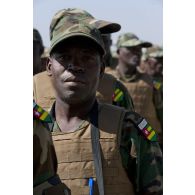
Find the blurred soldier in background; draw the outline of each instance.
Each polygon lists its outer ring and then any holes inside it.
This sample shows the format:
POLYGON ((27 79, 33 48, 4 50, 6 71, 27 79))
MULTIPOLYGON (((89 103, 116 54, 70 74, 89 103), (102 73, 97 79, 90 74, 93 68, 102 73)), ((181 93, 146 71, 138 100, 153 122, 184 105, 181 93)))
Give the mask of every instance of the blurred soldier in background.
POLYGON ((51 135, 49 128, 49 125, 52 125, 52 121, 50 115, 34 102, 33 103, 33 195, 70 195, 70 191, 60 180, 60 179, 56 173, 57 171, 57 160, 55 151, 52 140, 51 135))
MULTIPOLYGON (((132 99, 127 90, 125 86, 113 76, 105 73, 100 80, 99 86, 97 92, 97 97, 100 102, 108 103, 131 110, 134 110, 133 103, 132 99)), ((104 65, 106 66, 111 64, 112 62, 110 51, 111 39, 110 33, 116 32, 120 30, 120 25, 115 23, 111 23, 106 21, 100 20, 95 19, 94 17, 84 10, 78 9, 73 9, 72 14, 73 17, 78 20, 84 21, 88 23, 92 24, 99 29, 102 34, 105 49, 106 53, 104 60, 104 65)), ((51 84, 50 78, 46 71, 39 74, 35 75, 33 79, 34 83, 33 84, 33 88, 34 98, 38 104, 48 111, 50 110, 51 106, 55 100, 55 96, 53 88, 51 84)))
POLYGON ((140 68, 141 71, 146 73, 150 75, 151 76, 153 80, 153 84, 155 89, 155 91, 159 91, 156 93, 155 100, 156 104, 157 112, 158 117, 161 123, 161 127, 163 128, 163 51, 162 47, 156 46, 158 45, 153 45, 153 46, 146 49, 143 53, 142 57, 142 61, 139 68, 140 68))
POLYGON ((156 94, 156 92, 154 89, 152 78, 149 75, 139 72, 137 68, 139 66, 141 58, 141 51, 144 46, 146 48, 151 46, 151 43, 140 40, 137 36, 132 33, 126 33, 121 35, 120 35, 117 42, 117 46, 118 50, 117 49, 119 63, 116 69, 113 73, 113 75, 120 79, 127 88, 132 97, 135 107, 135 111, 142 115, 146 118, 159 134, 159 140, 162 144, 161 127, 160 122, 157 117, 156 108, 156 102, 154 102, 156 94))
POLYGON ((143 66, 139 68, 143 71, 153 77, 153 79, 157 81, 162 82, 163 78, 163 51, 162 47, 156 46, 158 45, 153 45, 153 46, 146 49, 145 50, 143 53, 142 58, 142 62, 143 66))
POLYGON ((33 29, 33 75, 37 74, 37 73, 41 72, 42 68, 41 60, 41 56, 44 50, 43 43, 42 44, 42 39, 39 32, 37 31, 39 30, 33 29))

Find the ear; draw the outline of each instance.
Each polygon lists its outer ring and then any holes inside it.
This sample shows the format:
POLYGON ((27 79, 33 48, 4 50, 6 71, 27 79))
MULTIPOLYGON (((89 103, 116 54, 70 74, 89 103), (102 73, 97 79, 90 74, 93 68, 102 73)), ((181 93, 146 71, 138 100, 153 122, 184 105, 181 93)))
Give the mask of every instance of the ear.
POLYGON ((48 76, 52 76, 52 72, 51 69, 52 65, 52 61, 51 57, 48 57, 46 63, 46 69, 48 76))

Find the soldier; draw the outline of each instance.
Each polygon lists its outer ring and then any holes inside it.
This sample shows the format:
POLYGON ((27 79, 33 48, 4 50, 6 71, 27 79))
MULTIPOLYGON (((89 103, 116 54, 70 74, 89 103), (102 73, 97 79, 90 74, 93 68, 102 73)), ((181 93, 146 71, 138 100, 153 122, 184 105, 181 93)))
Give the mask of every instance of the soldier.
MULTIPOLYGON (((123 107, 130 110, 134 110, 133 103, 132 99, 127 90, 125 86, 113 76, 109 74, 104 74, 100 80, 100 81, 97 93, 97 97, 100 102, 104 102, 119 106, 119 107, 123 107)), ((65 12, 68 14, 71 14, 74 19, 81 20, 94 25, 104 34, 102 34, 104 42, 106 53, 104 60, 105 61, 104 66, 111 63, 110 49, 111 41, 109 33, 112 33, 120 30, 120 25, 118 24, 102 20, 97 20, 87 12, 85 10, 77 9, 69 9, 67 10, 62 10, 56 17, 56 21, 59 16, 65 12)), ((34 98, 38 104, 47 110, 50 110, 51 106, 55 100, 54 90, 51 84, 50 78, 45 71, 34 76, 33 80, 34 82, 33 86, 34 88, 34 98)))
POLYGON ((54 147, 49 129, 49 125, 53 124, 51 118, 47 112, 46 112, 34 102, 33 103, 33 194, 36 195, 70 195, 70 190, 62 183, 61 182, 57 174, 56 175, 57 167, 57 161, 54 147))
POLYGON ((71 14, 65 11, 59 18, 59 11, 53 18, 50 27, 50 36, 51 40, 50 55, 47 65, 48 74, 50 75, 52 84, 55 90, 56 100, 53 105, 51 111, 51 115, 53 119, 53 125, 51 130, 58 161, 58 172, 61 179, 71 190, 72 194, 80 195, 97 194, 104 195, 113 194, 129 195, 138 194, 162 194, 162 154, 157 141, 155 132, 145 119, 133 112, 111 105, 98 103, 96 100, 96 92, 99 80, 102 76, 104 71, 103 58, 105 53, 102 39, 100 31, 92 25, 75 19, 71 14))
MULTIPOLYGON (((146 48, 148 49, 144 52, 142 60, 144 64, 144 68, 143 71, 151 76, 153 76, 152 77, 154 81, 162 83, 163 77, 163 72, 162 74, 163 68, 163 52, 162 48, 156 45, 151 46, 153 47, 146 48)), ((156 86, 157 89, 161 87, 161 85, 156 86)))
POLYGON ((41 64, 41 56, 44 50, 43 43, 42 44, 42 39, 39 32, 37 31, 39 30, 33 29, 33 75, 37 74, 37 73, 41 72, 42 67, 41 64))
POLYGON ((147 48, 147 49, 143 54, 142 61, 140 69, 151 76, 153 80, 153 83, 155 90, 159 92, 156 96, 156 100, 155 101, 160 103, 157 103, 158 106, 156 107, 157 109, 157 115, 161 122, 161 126, 163 129, 163 72, 162 74, 163 68, 163 49, 160 47, 156 45, 152 45, 154 46, 147 48), (144 65, 144 69, 143 67, 144 65))
POLYGON ((150 47, 152 43, 142 41, 135 35, 132 33, 126 33, 118 37, 117 46, 117 50, 119 63, 117 66, 115 71, 113 72, 114 76, 121 80, 128 90, 132 97, 135 107, 135 111, 144 116, 159 134, 159 140, 162 144, 162 137, 161 133, 162 133, 160 122, 157 116, 156 110, 157 104, 154 100, 156 100, 156 96, 158 96, 158 92, 154 88, 152 78, 148 75, 140 72, 137 68, 140 63, 141 57, 141 49, 144 47, 150 47))

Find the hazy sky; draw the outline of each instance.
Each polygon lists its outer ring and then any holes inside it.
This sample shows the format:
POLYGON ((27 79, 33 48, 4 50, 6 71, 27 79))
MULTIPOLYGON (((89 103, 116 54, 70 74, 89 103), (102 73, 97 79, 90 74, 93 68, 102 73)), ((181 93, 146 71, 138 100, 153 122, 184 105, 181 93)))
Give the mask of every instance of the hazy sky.
POLYGON ((149 41, 153 43, 163 45, 163 5, 162 0, 33 0, 33 27, 38 29, 41 34, 45 46, 49 46, 49 26, 52 18, 55 13, 59 10, 65 8, 73 8, 75 7, 87 10, 91 14, 98 19, 102 19, 119 23, 122 27, 120 31, 112 35, 113 41, 115 43, 119 34, 126 32, 133 32, 141 39, 149 41))

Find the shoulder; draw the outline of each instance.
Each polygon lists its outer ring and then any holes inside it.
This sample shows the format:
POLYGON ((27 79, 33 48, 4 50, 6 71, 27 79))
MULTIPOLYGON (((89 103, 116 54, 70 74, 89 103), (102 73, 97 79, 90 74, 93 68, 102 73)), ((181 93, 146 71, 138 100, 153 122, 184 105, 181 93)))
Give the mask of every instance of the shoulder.
POLYGON ((152 87, 153 87, 153 80, 151 76, 145 73, 139 73, 139 76, 141 80, 142 80, 152 87))
POLYGON ((36 73, 33 77, 34 80, 46 78, 50 78, 49 77, 47 73, 47 71, 42 71, 44 72, 41 72, 37 74, 36 73))
POLYGON ((52 123, 52 119, 49 113, 42 108, 42 107, 35 103, 37 102, 33 101, 33 119, 39 121, 43 122, 44 123, 52 123))
POLYGON ((153 142, 157 142, 158 140, 157 134, 153 128, 144 117, 143 117, 139 114, 135 112, 131 111, 126 111, 123 123, 123 130, 126 131, 135 131, 137 135, 142 135, 140 136, 147 140, 153 142))
POLYGON ((154 79, 153 82, 154 89, 159 90, 161 90, 163 86, 163 85, 162 81, 161 81, 154 79))

